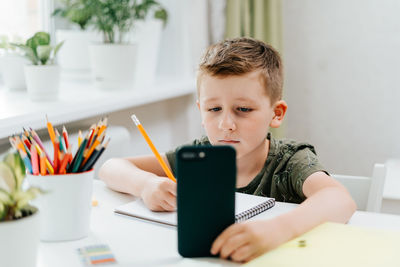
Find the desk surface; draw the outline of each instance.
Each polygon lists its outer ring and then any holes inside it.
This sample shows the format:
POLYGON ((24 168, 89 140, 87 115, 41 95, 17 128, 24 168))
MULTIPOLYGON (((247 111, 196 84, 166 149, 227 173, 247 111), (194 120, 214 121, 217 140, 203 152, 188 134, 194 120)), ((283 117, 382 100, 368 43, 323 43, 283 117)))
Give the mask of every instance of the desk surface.
MULTIPOLYGON (((40 242, 37 267, 51 267, 55 266, 82 267, 76 249, 86 246, 97 244, 108 244, 119 264, 110 266, 202 266, 206 265, 213 266, 235 266, 239 264, 212 258, 190 259, 184 259, 177 253, 177 239, 176 228, 124 216, 114 214, 113 209, 119 205, 133 200, 132 196, 114 192, 106 187, 102 181, 94 180, 94 195, 100 204, 92 208, 91 229, 88 237, 77 241, 59 242, 40 242)), ((348 223, 376 228, 395 229, 400 230, 400 216, 385 214, 363 212, 357 211, 348 223)), ((274 217, 295 208, 295 204, 277 202, 274 208, 255 217, 253 219, 274 217)))
POLYGON ((25 126, 29 126, 36 130, 46 127, 44 121, 46 113, 53 125, 60 125, 91 117, 109 113, 127 108, 151 103, 172 98, 191 94, 195 92, 195 83, 194 79, 182 79, 178 80, 169 78, 170 79, 161 79, 152 86, 141 88, 135 88, 123 90, 102 90, 95 88, 93 84, 88 81, 77 82, 67 81, 61 83, 59 100, 46 102, 33 102, 29 99, 26 91, 10 91, 3 86, 0 90, 0 139, 5 138, 17 132, 21 132, 21 127, 25 126))

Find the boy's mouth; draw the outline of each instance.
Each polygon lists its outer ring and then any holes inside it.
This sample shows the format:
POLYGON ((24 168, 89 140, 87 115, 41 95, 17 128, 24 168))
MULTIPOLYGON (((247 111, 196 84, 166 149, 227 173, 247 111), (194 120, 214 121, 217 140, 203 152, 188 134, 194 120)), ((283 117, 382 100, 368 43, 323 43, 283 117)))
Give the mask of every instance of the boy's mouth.
POLYGON ((227 139, 222 139, 217 141, 221 143, 232 144, 236 144, 241 142, 237 140, 227 139))

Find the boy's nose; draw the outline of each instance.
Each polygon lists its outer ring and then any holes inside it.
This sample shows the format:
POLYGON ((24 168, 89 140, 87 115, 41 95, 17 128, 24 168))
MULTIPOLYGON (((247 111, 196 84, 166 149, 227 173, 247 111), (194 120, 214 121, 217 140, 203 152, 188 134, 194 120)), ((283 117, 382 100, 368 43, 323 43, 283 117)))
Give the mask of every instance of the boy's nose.
POLYGON ((236 129, 236 125, 233 120, 231 114, 227 113, 223 114, 219 123, 219 127, 221 130, 228 131, 232 131, 236 129))

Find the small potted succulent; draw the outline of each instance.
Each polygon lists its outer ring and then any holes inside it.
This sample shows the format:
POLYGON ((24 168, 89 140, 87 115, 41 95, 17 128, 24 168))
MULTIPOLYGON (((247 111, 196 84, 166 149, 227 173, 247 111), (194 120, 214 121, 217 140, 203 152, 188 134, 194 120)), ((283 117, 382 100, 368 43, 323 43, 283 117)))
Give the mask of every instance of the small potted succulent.
POLYGON ((15 45, 24 51, 25 57, 30 61, 31 65, 25 65, 25 75, 28 93, 31 100, 37 101, 48 100, 55 100, 58 98, 60 75, 60 67, 55 62, 56 55, 63 43, 62 41, 55 46, 50 45, 50 35, 45 32, 38 32, 28 39, 24 45, 16 44, 15 45))
POLYGON ((57 42, 61 41, 65 41, 63 48, 58 55, 58 62, 63 70, 67 71, 69 75, 75 78, 86 76, 90 73, 89 44, 93 42, 98 42, 102 39, 99 34, 90 28, 90 22, 93 16, 94 9, 90 2, 93 0, 59 0, 55 3, 57 7, 52 14, 53 16, 61 18, 67 22, 67 29, 58 29, 56 32, 56 38, 57 42))
POLYGON ((1 256, 0 261, 2 266, 24 267, 29 266, 36 262, 37 253, 40 237, 40 226, 39 213, 37 209, 29 204, 29 201, 33 199, 42 192, 39 188, 34 187, 30 187, 24 190, 25 166, 19 155, 15 152, 9 152, 0 163, 0 233, 1 239, 0 246, 1 256))
MULTIPOLYGON (((92 67, 92 70, 97 87, 104 89, 129 88, 134 87, 136 70, 139 48, 137 44, 131 42, 131 38, 132 32, 138 21, 142 21, 152 16, 154 18, 165 23, 167 19, 167 12, 157 1, 151 0, 144 0, 140 1, 132 0, 122 0, 118 1, 110 0, 90 0, 94 8, 93 17, 91 23, 97 31, 101 32, 103 39, 103 43, 90 45, 89 49, 92 67)), ((150 51, 151 54, 143 55, 148 56, 153 54, 157 54, 158 51, 150 51)))
POLYGON ((29 62, 23 55, 20 50, 10 43, 22 43, 22 38, 15 37, 11 41, 8 36, 4 35, 0 37, 0 49, 1 55, 0 68, 5 86, 11 90, 26 90, 26 86, 23 66, 29 62))

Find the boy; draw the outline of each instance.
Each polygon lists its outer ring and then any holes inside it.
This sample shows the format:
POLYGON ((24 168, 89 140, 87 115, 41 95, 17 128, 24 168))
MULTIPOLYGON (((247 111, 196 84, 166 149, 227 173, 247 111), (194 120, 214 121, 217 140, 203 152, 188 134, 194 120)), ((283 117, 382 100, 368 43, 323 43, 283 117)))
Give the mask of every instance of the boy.
MULTIPOLYGON (((356 205, 344 187, 329 176, 317 159, 313 146, 289 140, 275 140, 269 133, 269 127, 276 128, 280 126, 287 110, 287 104, 281 99, 283 83, 282 64, 279 54, 270 46, 262 42, 249 38, 236 38, 213 45, 207 50, 200 64, 197 77, 198 105, 207 136, 193 142, 194 145, 208 144, 217 145, 232 145, 237 151, 237 191, 252 194, 273 197, 278 201, 302 203, 292 211, 269 220, 252 220, 232 225, 219 235, 212 245, 211 253, 240 262, 246 262, 262 254, 326 221, 346 223, 356 210, 356 205)), ((176 184, 168 179, 154 156, 144 156, 126 159, 111 159, 104 164, 100 171, 100 177, 112 189, 141 197, 149 209, 157 211, 170 211, 176 208, 176 184)), ((167 152, 164 157, 175 173, 175 151, 167 152)))

